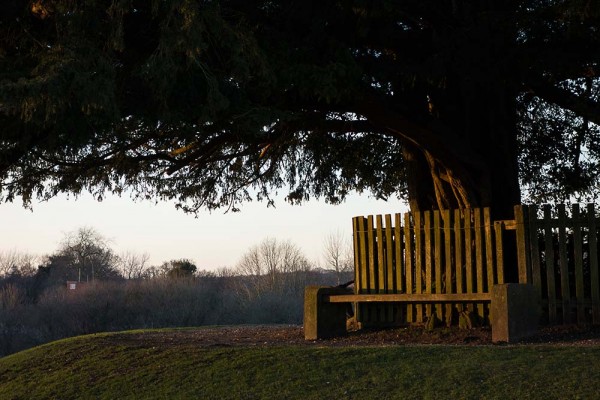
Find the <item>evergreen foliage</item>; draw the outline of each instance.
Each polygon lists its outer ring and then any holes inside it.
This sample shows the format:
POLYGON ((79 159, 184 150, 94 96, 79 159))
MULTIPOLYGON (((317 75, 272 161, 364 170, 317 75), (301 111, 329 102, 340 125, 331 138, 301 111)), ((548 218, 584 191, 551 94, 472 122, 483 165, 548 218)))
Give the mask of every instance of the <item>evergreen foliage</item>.
POLYGON ((593 198, 598 182, 600 87, 600 4, 590 0, 512 0, 491 2, 346 0, 337 2, 291 1, 102 0, 81 2, 70 0, 7 0, 0 21, 0 197, 6 202, 21 196, 27 206, 34 197, 49 198, 60 192, 78 193, 87 189, 100 199, 108 192, 121 193, 127 188, 142 199, 174 199, 186 212, 223 207, 236 210, 240 203, 255 198, 269 201, 278 190, 284 190, 293 204, 315 196, 336 204, 352 190, 372 192, 378 199, 395 195, 409 200, 412 209, 491 206, 496 217, 506 217, 523 194, 537 201, 593 198))

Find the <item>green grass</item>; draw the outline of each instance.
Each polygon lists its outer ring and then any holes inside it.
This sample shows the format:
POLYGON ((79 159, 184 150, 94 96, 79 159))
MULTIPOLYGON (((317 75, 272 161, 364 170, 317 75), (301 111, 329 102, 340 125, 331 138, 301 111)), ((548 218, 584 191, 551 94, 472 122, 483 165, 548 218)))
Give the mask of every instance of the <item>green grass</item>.
POLYGON ((437 346, 341 347, 295 346, 263 347, 199 347, 188 344, 145 342, 141 331, 127 334, 98 334, 62 340, 17 353, 0 359, 0 399, 62 399, 394 399, 596 399, 600 392, 600 347, 518 346, 437 346))

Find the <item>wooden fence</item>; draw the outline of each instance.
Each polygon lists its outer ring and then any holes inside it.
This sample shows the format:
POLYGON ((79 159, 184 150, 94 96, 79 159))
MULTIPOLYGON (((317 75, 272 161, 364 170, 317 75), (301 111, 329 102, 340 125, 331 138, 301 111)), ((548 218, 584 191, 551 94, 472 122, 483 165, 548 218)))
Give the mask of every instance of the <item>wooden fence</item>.
MULTIPOLYGON (((491 223, 489 208, 480 209, 432 211, 413 213, 380 215, 353 218, 355 270, 355 294, 390 293, 488 293, 493 284, 504 283, 503 264, 501 225, 491 223)), ((489 304, 469 302, 454 304, 361 304, 357 311, 359 321, 365 326, 374 325, 393 325, 408 322, 422 322, 434 314, 439 319, 451 323, 460 311, 467 310, 473 311, 483 319, 489 316, 489 304)))
POLYGON ((579 204, 574 204, 569 211, 562 203, 553 208, 549 205, 537 206, 515 206, 516 229, 519 246, 519 281, 533 284, 541 298, 545 322, 552 324, 600 324, 600 286, 598 253, 600 221, 596 216, 594 204, 589 204, 582 210, 579 204))
MULTIPOLYGON (((493 284, 504 283, 504 240, 516 240, 519 282, 533 284, 541 300, 543 311, 543 322, 554 324, 600 324, 599 223, 594 205, 588 204, 583 211, 576 203, 568 211, 563 203, 555 206, 515 205, 515 220, 491 221, 489 209, 449 210, 361 217, 353 217, 353 230, 355 269, 355 294, 417 293, 489 293, 493 284), (506 231, 515 231, 514 239, 507 239, 506 231)), ((363 325, 394 325, 409 322, 423 322, 432 315, 449 323, 464 309, 472 311, 485 320, 489 317, 489 304, 461 302, 453 304, 361 304, 356 315, 363 325)))

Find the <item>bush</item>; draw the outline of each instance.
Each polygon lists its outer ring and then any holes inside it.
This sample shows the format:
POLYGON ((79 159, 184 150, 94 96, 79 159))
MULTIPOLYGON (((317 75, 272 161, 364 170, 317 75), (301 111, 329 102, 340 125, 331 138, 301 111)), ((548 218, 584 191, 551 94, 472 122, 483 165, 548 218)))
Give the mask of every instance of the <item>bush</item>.
POLYGON ((221 276, 206 274, 200 277, 187 277, 176 279, 165 277, 144 280, 102 281, 80 285, 76 290, 68 290, 65 285, 48 288, 38 295, 35 302, 27 296, 26 285, 6 284, 0 287, 0 357, 32 346, 66 337, 99 332, 170 327, 187 327, 208 325, 259 324, 302 324, 304 287, 311 284, 327 285, 336 282, 336 276, 307 270, 278 277, 277 284, 267 291, 260 281, 269 277, 221 276), (251 290, 258 281, 260 292, 251 290))

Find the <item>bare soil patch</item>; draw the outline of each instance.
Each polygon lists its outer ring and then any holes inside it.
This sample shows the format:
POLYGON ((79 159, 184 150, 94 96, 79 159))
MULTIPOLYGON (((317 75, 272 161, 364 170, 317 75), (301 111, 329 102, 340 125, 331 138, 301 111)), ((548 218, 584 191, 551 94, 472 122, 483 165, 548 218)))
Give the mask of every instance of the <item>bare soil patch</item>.
MULTIPOLYGON (((294 325, 245 325, 239 326, 204 327, 196 329, 166 330, 145 332, 140 334, 119 334, 111 337, 111 341, 143 343, 145 345, 157 346, 169 344, 186 344, 206 347, 219 346, 264 346, 287 345, 322 346, 377 346, 430 344, 437 345, 491 345, 491 329, 487 327, 479 327, 471 329, 461 329, 457 327, 444 327, 428 330, 421 326, 412 326, 375 330, 364 329, 350 332, 345 336, 336 338, 312 341, 305 340, 302 326, 294 325)), ((537 335, 521 342, 525 344, 542 344, 564 346, 579 346, 600 345, 600 327, 580 327, 568 325, 541 328, 537 335)))

